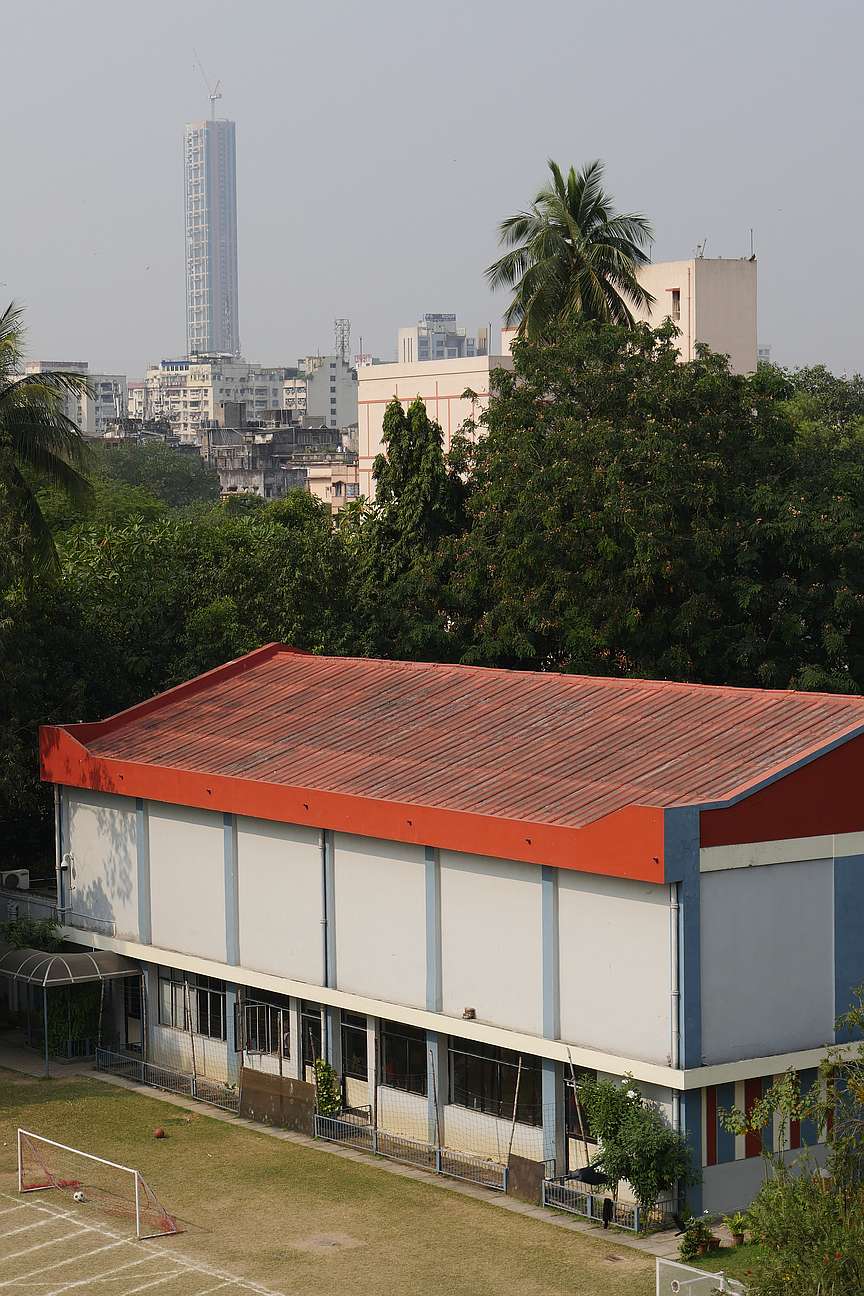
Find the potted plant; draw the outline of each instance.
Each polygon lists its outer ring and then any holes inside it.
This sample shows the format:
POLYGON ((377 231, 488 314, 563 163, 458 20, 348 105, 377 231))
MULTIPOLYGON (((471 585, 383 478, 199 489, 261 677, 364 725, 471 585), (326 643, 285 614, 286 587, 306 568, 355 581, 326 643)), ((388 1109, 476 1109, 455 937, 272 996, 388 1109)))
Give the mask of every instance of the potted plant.
POLYGON ((734 1246, 740 1246, 744 1244, 746 1232, 749 1222, 746 1213, 740 1211, 736 1211, 724 1217, 724 1222, 731 1234, 734 1246))
POLYGON ((707 1220, 700 1216, 690 1219, 685 1228, 679 1247, 679 1255, 681 1260, 686 1262, 700 1255, 705 1255, 719 1244, 719 1240, 712 1233, 707 1220))

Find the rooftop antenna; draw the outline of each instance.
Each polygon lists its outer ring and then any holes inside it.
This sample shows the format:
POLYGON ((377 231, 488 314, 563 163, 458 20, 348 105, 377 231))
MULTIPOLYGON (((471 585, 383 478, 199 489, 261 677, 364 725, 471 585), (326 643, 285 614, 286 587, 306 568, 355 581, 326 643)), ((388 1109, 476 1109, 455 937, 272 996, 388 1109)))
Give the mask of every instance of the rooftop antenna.
POLYGON ((346 365, 350 355, 350 337, 351 329, 350 320, 345 318, 339 318, 334 320, 335 349, 337 354, 346 365))
POLYGON ((196 63, 207 90, 211 106, 211 121, 215 119, 215 105, 217 100, 222 98, 221 85, 221 80, 218 80, 212 88, 197 53, 193 46, 193 51, 196 63))
POLYGON ((697 259, 704 259, 705 249, 707 242, 707 236, 696 246, 696 255, 697 259))

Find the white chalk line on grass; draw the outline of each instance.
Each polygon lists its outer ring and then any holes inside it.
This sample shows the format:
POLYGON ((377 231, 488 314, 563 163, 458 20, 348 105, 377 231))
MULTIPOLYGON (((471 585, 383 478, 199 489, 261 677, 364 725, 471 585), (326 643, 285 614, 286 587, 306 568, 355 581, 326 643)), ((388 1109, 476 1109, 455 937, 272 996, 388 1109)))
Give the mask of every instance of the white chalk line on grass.
MULTIPOLYGON (((56 1296, 82 1286, 92 1286, 97 1283, 112 1280, 117 1274, 153 1261, 156 1257, 146 1256, 140 1259, 131 1261, 99 1274, 66 1282, 48 1292, 42 1294, 45 1296, 56 1296)), ((180 1271, 175 1270, 170 1276, 174 1277, 180 1271)), ((165 1277, 158 1281, 165 1281, 165 1277)))
MULTIPOLYGON (((85 1230, 79 1229, 72 1233, 65 1234, 60 1237, 51 1239, 45 1242, 34 1245, 0 1257, 4 1263, 60 1243, 68 1241, 84 1234, 85 1230)), ((0 1282, 0 1287, 8 1285, 8 1283, 0 1282)))
POLYGON ((45 1225, 53 1222, 52 1218, 48 1218, 37 1220, 32 1222, 4 1232, 0 1236, 0 1241, 4 1241, 8 1238, 25 1231, 45 1225))
MULTIPOLYGON (((34 1277, 74 1262, 80 1262, 105 1251, 111 1250, 123 1243, 116 1242, 112 1244, 68 1257, 58 1262, 35 1269, 11 1279, 0 1282, 0 1289, 17 1284, 31 1285, 34 1277)), ((75 1234, 59 1240, 66 1240, 79 1235, 75 1234)), ((5 1257, 10 1259, 15 1257, 5 1257)))
MULTIPOLYGON (((247 1279, 239 1277, 216 1267, 199 1263, 192 1258, 159 1245, 152 1240, 140 1242, 136 1239, 123 1236, 103 1225, 88 1223, 82 1220, 77 1212, 56 1209, 42 1202, 27 1202, 22 1205, 79 1223, 82 1230, 88 1230, 116 1240, 115 1245, 125 1244, 146 1249, 147 1254, 160 1255, 189 1271, 219 1280, 219 1285, 233 1286, 243 1291, 250 1292, 258 1296, 284 1296, 284 1294, 247 1279)), ((11 1194, 0 1191, 0 1197, 10 1201, 16 1200, 11 1194)), ((13 1281, 24 1281, 34 1275, 26 1275, 13 1281)), ((111 1248, 107 1247, 85 1254, 90 1255, 111 1248)), ((0 1282, 0 1288, 10 1286, 9 1282, 0 1282)), ((0 1242, 3 1236, 0 1232, 0 1242)))

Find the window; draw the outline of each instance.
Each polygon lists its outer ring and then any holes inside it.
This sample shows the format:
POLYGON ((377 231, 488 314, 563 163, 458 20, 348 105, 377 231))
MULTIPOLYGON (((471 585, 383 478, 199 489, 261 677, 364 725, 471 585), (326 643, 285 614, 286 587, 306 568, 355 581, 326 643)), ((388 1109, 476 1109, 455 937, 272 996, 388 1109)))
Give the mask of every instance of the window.
POLYGON ((679 321, 681 314, 680 289, 671 289, 671 317, 673 321, 679 321))
POLYGON ((235 1030, 235 1051, 245 1048, 246 1052, 278 1056, 280 1051, 280 1025, 281 1031, 282 1057, 290 1057, 290 1034, 289 999, 283 996, 263 994, 253 999, 244 999, 242 1006, 244 1030, 241 1034, 235 1030))
POLYGON ((383 1022, 381 1037, 381 1084, 425 1096, 427 1092, 426 1034, 423 1030, 404 1025, 383 1022))
POLYGON ((315 1059, 322 1057, 322 1031, 321 1008, 318 1004, 302 1001, 301 1011, 302 1059, 305 1066, 313 1066, 315 1059))
POLYGON ((159 1023, 219 1040, 226 1040, 225 1017, 225 981, 170 968, 159 968, 159 1023))
POLYGON ((341 1020, 343 1075, 363 1080, 368 1080, 367 1033, 367 1022, 364 1016, 343 1011, 341 1020))
MULTIPOLYGON (((583 1142, 596 1143, 596 1139, 588 1131, 585 1111, 581 1106, 577 1109, 572 1078, 565 1076, 564 1093, 565 1127, 568 1137, 575 1138, 583 1142)), ((596 1080, 598 1072, 577 1066, 574 1071, 577 1085, 583 1076, 588 1076, 596 1080)))
POLYGON ((515 1101, 517 1120, 521 1123, 538 1126, 542 1125, 541 1065, 539 1058, 522 1055, 522 1068, 519 1076, 519 1054, 502 1048, 459 1039, 451 1039, 449 1047, 450 1071, 450 1099, 451 1103, 505 1119, 512 1119, 515 1101), (519 1079, 518 1100, 516 1093, 517 1075, 519 1079))

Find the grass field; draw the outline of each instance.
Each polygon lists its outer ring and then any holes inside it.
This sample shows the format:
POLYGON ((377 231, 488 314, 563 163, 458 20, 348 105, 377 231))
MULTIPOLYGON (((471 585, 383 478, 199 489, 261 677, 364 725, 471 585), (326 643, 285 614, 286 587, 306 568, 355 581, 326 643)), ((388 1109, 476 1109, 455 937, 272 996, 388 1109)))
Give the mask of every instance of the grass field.
POLYGON ((0 1224, 0 1295, 126 1296, 147 1290, 155 1296, 231 1296, 244 1291, 313 1296, 349 1291, 355 1296, 443 1293, 447 1296, 531 1296, 566 1292, 570 1296, 649 1296, 653 1291, 653 1258, 612 1242, 569 1232, 424 1183, 235 1126, 84 1077, 43 1081, 0 1070, 0 1224), (93 1207, 75 1205, 66 1194, 40 1193, 21 1199, 15 1195, 15 1132, 19 1126, 139 1168, 167 1208, 183 1219, 187 1231, 175 1237, 137 1244, 115 1219, 100 1218, 93 1207), (161 1124, 169 1137, 156 1141, 151 1131, 161 1124))

